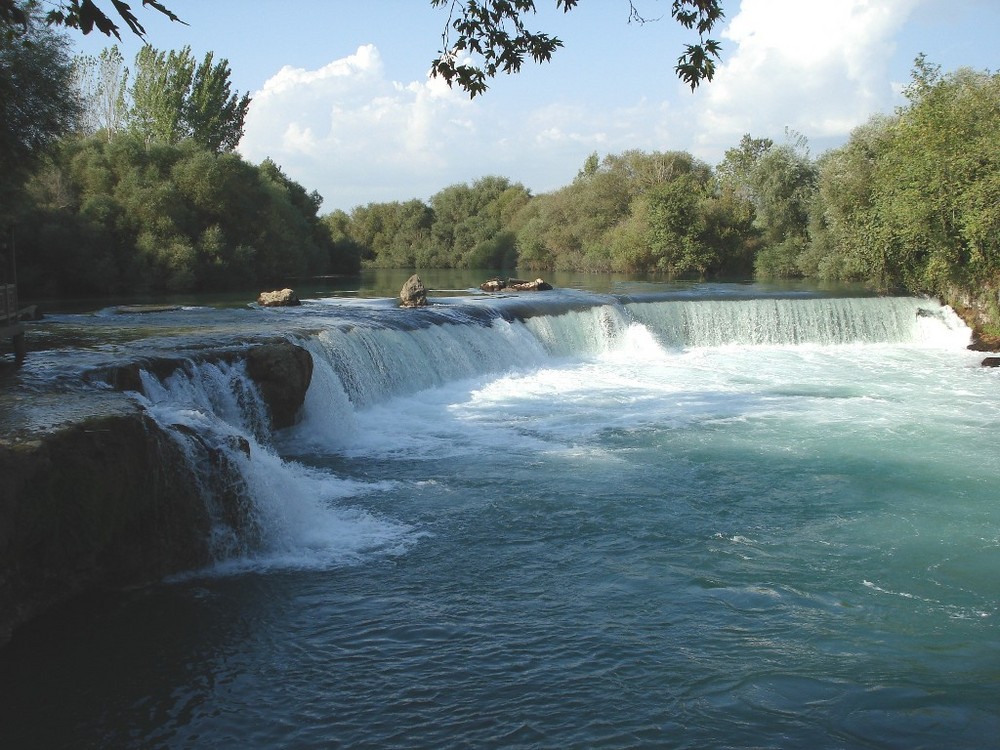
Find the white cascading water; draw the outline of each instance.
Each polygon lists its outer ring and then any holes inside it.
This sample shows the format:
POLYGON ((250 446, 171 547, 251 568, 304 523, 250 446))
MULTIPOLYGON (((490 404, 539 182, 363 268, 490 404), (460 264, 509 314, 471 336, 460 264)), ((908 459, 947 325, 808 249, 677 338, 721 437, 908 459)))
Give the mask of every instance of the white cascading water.
MULTIPOLYGON (((423 327, 393 327, 383 324, 333 325, 301 342, 313 355, 314 371, 298 427, 280 445, 285 450, 308 444, 325 452, 346 451, 371 439, 359 435, 358 416, 391 400, 457 382, 505 376, 498 381, 473 383, 483 395, 505 382, 526 388, 518 373, 536 373, 597 358, 612 366, 590 373, 590 386, 620 388, 619 377, 645 362, 664 360, 670 351, 726 346, 781 346, 898 343, 947 348, 965 346, 970 333, 952 312, 934 302, 909 298, 850 298, 846 299, 776 299, 633 302, 623 305, 601 305, 512 321, 498 316, 491 323, 451 322, 423 327)), ((212 504, 212 489, 206 479, 206 499, 217 520, 212 546, 220 565, 312 566, 346 563, 371 553, 401 551, 417 537, 412 528, 350 508, 350 498, 390 488, 391 482, 360 483, 280 457, 268 426, 266 409, 242 364, 202 363, 179 370, 163 381, 145 374, 146 406, 152 416, 178 438, 195 466, 206 448, 225 453, 229 465, 238 469, 247 503, 246 526, 236 530, 212 504)), ((558 376, 564 398, 574 390, 558 376)), ((534 377, 535 386, 545 387, 545 377, 534 377)))
POLYGON ((178 441, 203 484, 205 499, 214 522, 210 547, 219 563, 215 572, 258 566, 303 567, 349 564, 374 551, 393 553, 406 547, 407 528, 351 507, 347 499, 380 489, 380 485, 341 479, 280 458, 273 447, 266 411, 253 381, 247 376, 244 364, 203 363, 188 365, 161 382, 147 373, 143 373, 146 411, 178 441), (212 495, 212 484, 220 467, 205 464, 204 449, 225 454, 227 464, 239 473, 237 492, 245 493, 245 517, 237 530, 212 495))
POLYGON ((928 336, 945 337, 938 342, 961 340, 963 346, 968 343, 968 330, 951 310, 929 300, 901 297, 897 298, 759 299, 733 301, 687 301, 672 303, 631 303, 627 308, 636 320, 648 326, 666 347, 692 347, 818 344, 827 345, 866 343, 927 343, 928 336))

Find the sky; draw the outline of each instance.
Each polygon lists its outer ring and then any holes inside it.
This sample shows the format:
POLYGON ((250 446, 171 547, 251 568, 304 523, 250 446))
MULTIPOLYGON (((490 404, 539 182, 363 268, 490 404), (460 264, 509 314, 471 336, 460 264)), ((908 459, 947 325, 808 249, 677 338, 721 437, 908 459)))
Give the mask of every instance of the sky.
MULTIPOLYGON (((239 152, 253 164, 271 158, 293 179, 324 197, 321 213, 377 202, 425 200, 448 186, 498 174, 539 194, 570 184, 592 152, 602 156, 629 151, 687 151, 714 166, 747 133, 782 143, 795 133, 805 136, 814 157, 847 141, 852 130, 878 113, 889 114, 905 102, 901 94, 919 52, 946 72, 965 66, 995 72, 1000 66, 1000 3, 995 0, 722 0, 726 17, 713 33, 724 49, 714 80, 692 91, 676 79, 673 67, 684 46, 696 39, 669 17, 670 0, 632 0, 649 23, 629 23, 629 0, 584 0, 569 14, 555 10, 555 0, 535 0, 540 12, 528 19, 529 28, 557 36, 565 43, 548 64, 526 63, 519 74, 495 78, 484 95, 474 98, 429 76, 430 62, 440 51, 449 9, 432 7, 428 0, 163 0, 186 24, 173 23, 136 1, 132 3, 152 45, 162 51, 190 46, 198 60, 210 51, 230 62, 233 89, 252 97, 239 152)), ((91 55, 116 42, 130 64, 142 42, 124 29, 122 43, 95 33, 74 36, 75 51, 91 55)))

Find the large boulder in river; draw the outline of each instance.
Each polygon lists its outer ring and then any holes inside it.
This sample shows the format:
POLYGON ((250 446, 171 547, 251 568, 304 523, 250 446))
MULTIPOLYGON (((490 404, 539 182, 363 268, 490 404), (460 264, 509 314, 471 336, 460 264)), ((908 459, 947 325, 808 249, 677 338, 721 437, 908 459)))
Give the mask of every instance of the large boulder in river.
POLYGON ((507 288, 516 291, 543 291, 552 290, 553 287, 542 279, 539 278, 533 281, 529 281, 517 279, 508 279, 507 284, 507 288))
POLYGON ((302 305, 300 301, 293 290, 289 288, 280 290, 267 292, 261 292, 258 299, 258 304, 264 307, 295 306, 302 305))
POLYGON ((313 371, 313 360, 308 351, 287 341, 278 341, 257 346, 249 350, 246 355, 247 374, 257 385, 262 397, 269 407, 273 429, 280 429, 294 425, 310 383, 313 371))
POLYGON ((427 299, 427 291, 423 283, 418 275, 414 274, 404 283, 399 295, 401 306, 409 308, 426 306, 428 304, 427 299))

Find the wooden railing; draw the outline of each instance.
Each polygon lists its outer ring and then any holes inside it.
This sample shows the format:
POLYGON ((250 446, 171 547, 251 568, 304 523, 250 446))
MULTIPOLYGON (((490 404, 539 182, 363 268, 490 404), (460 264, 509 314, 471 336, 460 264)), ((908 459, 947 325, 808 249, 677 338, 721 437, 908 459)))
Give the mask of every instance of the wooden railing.
POLYGON ((10 284, 0 284, 0 326, 6 326, 17 322, 18 316, 18 302, 16 285, 10 284))

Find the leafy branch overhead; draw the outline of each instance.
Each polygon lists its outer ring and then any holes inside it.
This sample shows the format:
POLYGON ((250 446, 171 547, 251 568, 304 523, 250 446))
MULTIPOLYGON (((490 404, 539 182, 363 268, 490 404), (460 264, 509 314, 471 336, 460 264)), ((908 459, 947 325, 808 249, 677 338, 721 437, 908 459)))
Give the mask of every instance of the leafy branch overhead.
POLYGON ((679 57, 675 70, 679 78, 690 86, 693 92, 702 80, 712 81, 715 71, 715 59, 721 59, 721 46, 718 41, 705 37, 724 16, 719 0, 674 0, 672 7, 672 15, 675 20, 687 29, 696 29, 699 36, 699 43, 686 45, 684 53, 679 57))
MULTIPOLYGON (((564 43, 558 37, 528 29, 525 18, 536 13, 536 0, 430 0, 431 7, 448 7, 448 18, 442 34, 442 49, 431 64, 432 76, 443 78, 451 87, 456 85, 474 97, 485 92, 488 80, 500 73, 517 74, 527 58, 537 63, 547 62, 564 43)), ((681 26, 698 34, 698 42, 686 45, 675 66, 678 78, 695 90, 701 82, 713 80, 717 60, 721 59, 721 44, 708 36, 723 16, 722 0, 672 0, 671 16, 681 26)), ((49 24, 77 28, 85 35, 96 29, 106 35, 121 38, 115 15, 135 34, 144 39, 146 32, 129 4, 121 0, 54 0, 55 9, 48 12, 46 19, 49 24), (96 2, 110 3, 115 12, 102 10, 96 2)), ((0 26, 27 25, 22 0, 0 0, 0 26)), ((142 4, 177 22, 184 23, 163 3, 156 0, 140 0, 142 4)), ((648 23, 633 0, 629 0, 629 22, 648 23)), ((566 13, 576 8, 580 0, 555 0, 556 9, 566 13)))
MULTIPOLYGON (((79 29, 83 34, 89 34, 95 28, 106 35, 121 38, 117 23, 91 0, 61 0, 59 6, 47 14, 47 21, 52 24, 79 29)), ((144 37, 146 33, 145 29, 134 14, 129 4, 120 0, 110 0, 118 16, 122 19, 132 32, 140 37, 144 37)), ((169 20, 184 23, 171 11, 160 2, 153 0, 142 0, 142 6, 148 6, 166 16, 169 20)), ((0 0, 3 3, 13 3, 14 0, 0 0)))
MULTIPOLYGON (((432 7, 448 7, 449 15, 442 36, 442 50, 431 64, 432 75, 441 77, 451 86, 457 85, 474 97, 486 91, 487 80, 501 73, 518 73, 527 57, 538 63, 547 62, 563 42, 557 37, 529 30, 525 23, 525 17, 536 12, 535 0, 431 0, 432 7)), ((694 90, 703 81, 712 81, 721 51, 719 42, 707 36, 724 16, 720 0, 672 0, 671 15, 682 27, 698 32, 698 43, 686 45, 674 69, 678 78, 694 90)), ((629 22, 648 23, 631 0, 629 4, 629 22)), ((568 12, 577 7, 579 0, 555 0, 557 9, 568 12)))

